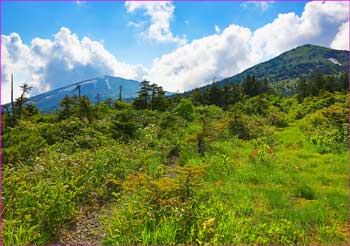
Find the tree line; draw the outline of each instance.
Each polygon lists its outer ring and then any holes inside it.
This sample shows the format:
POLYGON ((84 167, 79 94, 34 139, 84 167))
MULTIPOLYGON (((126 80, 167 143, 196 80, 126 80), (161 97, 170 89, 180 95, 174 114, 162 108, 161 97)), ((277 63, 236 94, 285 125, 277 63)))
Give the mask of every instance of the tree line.
MULTIPOLYGON (((194 105, 215 105, 220 107, 225 110, 230 106, 242 101, 246 98, 250 98, 263 94, 276 94, 276 90, 272 88, 271 83, 266 79, 258 79, 252 75, 248 75, 242 83, 236 83, 228 84, 221 86, 217 82, 206 88, 198 88, 188 93, 166 96, 163 87, 146 80, 142 81, 137 97, 129 104, 122 101, 122 87, 119 88, 119 98, 115 100, 109 98, 102 102, 98 94, 96 105, 92 104, 87 96, 81 95, 79 84, 75 89, 79 91, 78 95, 64 97, 59 104, 58 115, 60 119, 64 119, 74 116, 81 118, 86 118, 89 122, 98 117, 99 105, 102 104, 111 108, 119 109, 132 108, 136 110, 151 110, 166 111, 168 108, 176 106, 184 97, 191 99, 194 105)), ((300 100, 309 96, 317 96, 323 91, 335 92, 336 91, 343 91, 347 92, 349 89, 349 80, 348 73, 344 73, 338 76, 317 74, 307 79, 303 77, 299 78, 295 86, 294 90, 300 100)), ((3 106, 3 114, 5 114, 5 125, 14 127, 20 119, 38 114, 39 110, 34 104, 27 103, 27 95, 31 91, 32 87, 25 83, 20 86, 21 90, 21 95, 15 101, 13 97, 13 76, 11 76, 11 103, 3 106)))

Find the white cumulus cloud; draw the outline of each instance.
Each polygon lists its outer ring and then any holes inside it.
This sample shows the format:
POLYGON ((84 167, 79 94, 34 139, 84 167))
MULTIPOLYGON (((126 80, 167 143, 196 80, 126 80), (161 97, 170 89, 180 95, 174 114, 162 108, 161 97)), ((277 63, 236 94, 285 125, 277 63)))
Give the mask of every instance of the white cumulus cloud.
POLYGON ((174 18, 174 14, 175 7, 172 2, 164 1, 157 1, 153 2, 143 1, 126 1, 125 4, 128 13, 134 13, 137 11, 143 11, 145 16, 150 17, 149 26, 140 34, 150 40, 155 41, 161 43, 176 43, 182 45, 186 43, 186 38, 176 36, 171 32, 170 27, 170 21, 174 18))
POLYGON ((346 22, 345 22, 341 25, 335 38, 332 42, 331 45, 332 48, 342 50, 348 50, 349 48, 349 21, 348 21, 346 22))
POLYGON ((277 18, 272 22, 256 30, 252 39, 252 45, 258 52, 263 54, 267 57, 270 57, 297 46, 308 43, 312 44, 325 46, 329 47, 337 32, 339 27, 348 19, 348 3, 344 2, 310 2, 305 5, 305 9, 300 17, 294 13, 279 14, 277 18))
POLYGON ((164 86, 167 90, 174 91, 178 90, 182 91, 199 86, 205 85, 207 82, 212 81, 214 77, 221 78, 234 74, 252 64, 252 58, 250 55, 249 46, 246 45, 251 36, 251 30, 235 25, 230 25, 220 34, 216 34, 196 40, 179 48, 172 52, 154 60, 147 78, 164 86))
POLYGON ((36 38, 32 40, 30 45, 24 44, 18 33, 12 33, 9 35, 2 35, 2 73, 2 89, 1 93, 2 103, 8 102, 10 98, 10 74, 14 72, 15 82, 15 96, 19 96, 19 91, 18 86, 24 82, 28 83, 34 87, 33 94, 46 91, 50 89, 59 87, 81 80, 98 76, 107 75, 111 75, 140 80, 146 72, 145 68, 141 65, 131 65, 118 61, 112 54, 108 52, 100 42, 94 41, 86 37, 79 39, 77 35, 73 33, 67 28, 62 27, 55 35, 53 40, 47 39, 36 38))

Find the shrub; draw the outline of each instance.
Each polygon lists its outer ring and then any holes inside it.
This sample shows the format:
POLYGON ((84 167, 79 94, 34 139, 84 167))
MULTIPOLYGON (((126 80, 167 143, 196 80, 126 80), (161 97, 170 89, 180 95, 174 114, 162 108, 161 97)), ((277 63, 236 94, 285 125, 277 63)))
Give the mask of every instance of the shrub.
POLYGON ((191 100, 189 99, 182 99, 180 103, 178 104, 174 110, 175 113, 179 116, 188 121, 192 121, 195 117, 194 110, 194 106, 191 100))
POLYGON ((320 147, 320 151, 325 152, 329 152, 333 151, 344 150, 347 146, 348 133, 347 126, 347 109, 336 104, 330 107, 319 110, 311 114, 304 118, 304 121, 301 127, 305 134, 308 138, 310 142, 320 147))
POLYGON ((309 200, 314 200, 315 198, 316 197, 314 192, 311 187, 305 184, 301 184, 303 185, 298 186, 295 191, 295 197, 302 198, 309 200))
POLYGON ((3 149, 2 150, 2 162, 5 164, 15 164, 19 162, 23 162, 32 157, 39 155, 39 153, 43 151, 47 145, 45 140, 39 133, 35 126, 30 124, 21 124, 20 126, 13 128, 8 128, 4 134, 2 138, 3 149))
POLYGON ((145 174, 137 173, 128 176, 123 185, 123 193, 119 197, 116 208, 113 212, 112 218, 104 218, 108 234, 103 244, 143 243, 148 244, 181 243, 191 242, 195 244, 198 231, 197 227, 198 213, 198 201, 195 192, 197 187, 201 186, 200 178, 203 174, 202 168, 197 167, 186 166, 175 170, 176 178, 163 177, 155 180, 145 174))
POLYGON ((20 169, 23 173, 19 176, 11 173, 6 173, 4 180, 4 224, 4 239, 6 244, 19 243, 21 244, 46 242, 52 237, 56 236, 64 224, 75 216, 75 206, 73 201, 74 193, 61 183, 53 183, 44 179, 31 180, 32 173, 26 168, 20 169))
POLYGON ((266 127, 266 122, 264 119, 257 116, 249 116, 245 114, 238 112, 234 112, 233 114, 232 112, 229 122, 229 129, 231 133, 231 134, 236 135, 241 139, 248 140, 256 138, 264 135, 266 130, 268 130, 266 127))

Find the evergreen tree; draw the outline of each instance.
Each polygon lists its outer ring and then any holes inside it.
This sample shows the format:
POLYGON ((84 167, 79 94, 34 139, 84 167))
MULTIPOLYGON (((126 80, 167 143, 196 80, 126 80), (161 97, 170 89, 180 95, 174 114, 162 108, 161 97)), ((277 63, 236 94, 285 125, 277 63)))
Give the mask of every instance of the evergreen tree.
POLYGON ((252 76, 248 75, 244 80, 242 83, 243 92, 247 95, 251 97, 255 96, 259 94, 259 90, 257 81, 255 77, 256 76, 252 76))
POLYGON ((223 95, 223 91, 219 86, 218 84, 215 84, 211 86, 209 90, 209 103, 213 105, 216 105, 222 107, 224 104, 223 98, 224 99, 223 95))
POLYGON ((204 100, 203 93, 200 89, 197 88, 193 90, 191 94, 192 98, 193 101, 195 105, 202 105, 204 104, 204 100))
POLYGON ((81 118, 86 117, 91 123, 92 119, 92 107, 90 102, 87 96, 82 96, 80 100, 79 111, 79 115, 81 118))
POLYGON ((22 92, 20 97, 16 99, 15 108, 17 108, 18 119, 21 119, 22 114, 23 106, 27 99, 25 96, 29 93, 32 88, 31 86, 30 86, 26 83, 20 86, 22 92))
POLYGON ((13 86, 13 74, 11 74, 11 100, 12 116, 12 120, 11 118, 12 125, 14 125, 16 121, 16 114, 14 101, 13 86))
POLYGON ((69 118, 71 116, 72 112, 73 102, 71 98, 69 96, 65 95, 65 96, 59 104, 62 109, 60 112, 60 118, 64 118, 62 119, 69 118))
POLYGON ((168 101, 165 96, 165 93, 162 87, 154 84, 156 86, 153 86, 152 91, 152 95, 151 108, 157 110, 164 111, 168 106, 168 101))
POLYGON ((113 139, 120 139, 126 141, 136 136, 136 130, 138 129, 138 125, 135 122, 134 115, 132 110, 122 110, 117 113, 117 114, 112 122, 111 130, 113 139))
POLYGON ((346 92, 350 91, 349 90, 349 74, 347 73, 342 73, 339 80, 340 81, 341 89, 342 90, 346 92))
POLYGON ((39 112, 39 110, 34 104, 30 103, 31 104, 26 104, 23 110, 23 114, 28 117, 35 115, 37 115, 39 112))
POLYGON ((233 85, 229 87, 229 89, 227 97, 227 104, 229 105, 233 105, 242 100, 243 96, 243 92, 242 87, 240 84, 233 84, 233 85))
POLYGON ((150 98, 150 93, 151 89, 150 82, 146 80, 145 80, 141 82, 141 87, 139 92, 137 98, 134 99, 133 104, 135 108, 136 109, 147 109, 149 108, 150 98))
POLYGON ((296 92, 298 95, 298 99, 300 100, 304 98, 309 95, 309 87, 305 79, 306 78, 300 77, 298 81, 297 80, 296 92))

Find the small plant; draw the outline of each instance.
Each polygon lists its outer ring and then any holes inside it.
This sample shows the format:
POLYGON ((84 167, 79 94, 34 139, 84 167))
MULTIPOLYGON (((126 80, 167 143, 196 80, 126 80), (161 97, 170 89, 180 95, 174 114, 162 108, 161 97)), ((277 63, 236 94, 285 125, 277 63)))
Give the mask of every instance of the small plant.
POLYGON ((301 184, 295 191, 295 196, 298 198, 302 198, 308 200, 314 200, 316 196, 312 188, 309 186, 305 184, 301 184))

